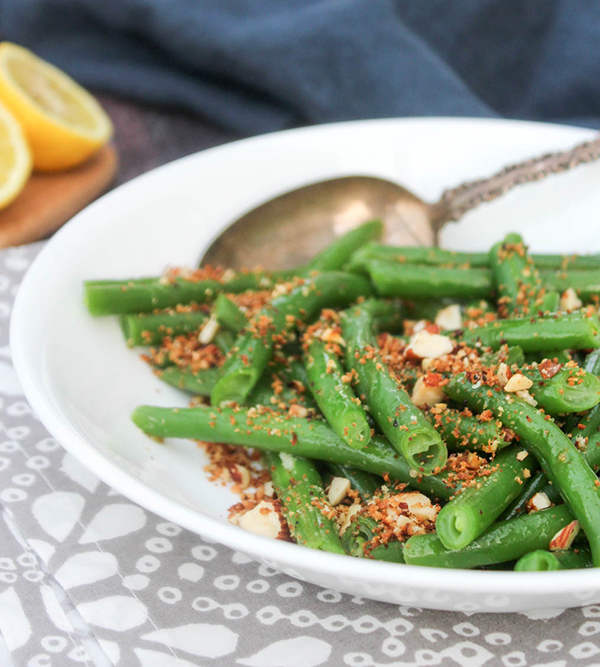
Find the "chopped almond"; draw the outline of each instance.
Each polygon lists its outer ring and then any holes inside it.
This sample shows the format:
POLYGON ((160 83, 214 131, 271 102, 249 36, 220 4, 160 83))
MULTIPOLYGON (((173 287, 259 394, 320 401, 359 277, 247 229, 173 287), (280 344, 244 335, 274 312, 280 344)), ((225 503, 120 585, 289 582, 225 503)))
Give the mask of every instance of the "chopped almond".
POLYGON ((504 391, 511 393, 515 393, 528 390, 533 384, 532 380, 523 375, 519 373, 517 373, 511 377, 510 377, 504 387, 504 391))
POLYGON ((353 517, 360 511, 361 507, 360 503, 355 503, 349 507, 343 516, 339 529, 339 535, 342 536, 350 525, 353 517))
POLYGON ((575 310, 581 308, 583 304, 572 287, 569 287, 561 296, 559 304, 562 311, 570 311, 575 310))
POLYGON ((264 483, 263 488, 264 494, 269 497, 273 497, 274 495, 274 487, 272 481, 268 481, 264 483))
POLYGON ((580 527, 578 521, 574 520, 555 534, 550 543, 549 548, 551 551, 568 549, 571 545, 579 532, 580 527))
POLYGON ((538 403, 530 393, 526 390, 522 390, 515 392, 516 397, 517 396, 530 405, 536 407, 538 403))
POLYGON ((527 504, 527 508, 529 512, 539 511, 548 508, 552 506, 552 504, 548 497, 546 493, 542 492, 538 492, 531 497, 527 504))
POLYGON ((341 477, 333 477, 328 493, 328 500, 332 506, 338 505, 347 495, 351 487, 351 483, 347 478, 341 477))
POLYGON ((460 306, 457 304, 453 304, 439 310, 435 318, 435 324, 439 326, 443 330, 454 330, 462 328, 462 318, 460 306))
POLYGON ((518 452, 516 456, 516 459, 520 461, 524 461, 527 456, 528 456, 528 452, 526 450, 522 450, 518 452))
POLYGON ((288 413, 290 417, 298 417, 305 418, 308 414, 308 409, 303 406, 296 404, 292 404, 289 409, 288 413))
POLYGON ((424 377, 420 377, 416 382, 412 394, 412 402, 418 407, 431 407, 438 403, 442 402, 444 395, 444 391, 442 386, 429 386, 426 382, 424 377))
POLYGON ((237 521, 238 525, 245 530, 256 534, 274 539, 285 533, 285 525, 282 518, 271 501, 265 501, 263 500, 251 510, 243 514, 237 521))
POLYGON ((220 326, 215 317, 211 316, 202 329, 198 337, 198 341, 203 345, 207 345, 212 342, 216 334, 219 330, 220 326))
POLYGON ((229 473, 233 482, 241 489, 246 489, 250 485, 251 477, 250 471, 244 466, 235 463, 230 465, 229 469, 229 473))
POLYGON ((503 362, 499 364, 496 374, 499 381, 503 387, 507 384, 512 375, 510 369, 506 363, 503 362))
POLYGON ((433 505, 428 497, 418 492, 400 493, 399 498, 400 502, 406 503, 408 506, 408 512, 414 517, 428 521, 435 521, 439 507, 433 505))
POLYGON ((453 342, 446 336, 430 332, 426 330, 422 330, 412 336, 406 350, 407 355, 418 359, 437 358, 450 354, 454 348, 453 342))

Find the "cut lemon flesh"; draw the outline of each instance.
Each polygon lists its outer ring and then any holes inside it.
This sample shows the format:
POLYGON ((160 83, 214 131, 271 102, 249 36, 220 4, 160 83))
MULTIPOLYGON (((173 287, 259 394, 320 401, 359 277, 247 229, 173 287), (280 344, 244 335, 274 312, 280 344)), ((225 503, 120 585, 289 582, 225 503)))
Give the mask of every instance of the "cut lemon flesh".
POLYGON ((59 69, 42 60, 26 49, 8 42, 2 42, 0 46, 0 99, 22 125, 32 150, 34 168, 42 170, 58 170, 76 166, 88 158, 110 139, 112 132, 111 121, 93 96, 59 69))
POLYGON ((6 108, 0 104, 0 208, 7 206, 22 190, 31 172, 32 164, 31 154, 22 130, 19 124, 6 108))

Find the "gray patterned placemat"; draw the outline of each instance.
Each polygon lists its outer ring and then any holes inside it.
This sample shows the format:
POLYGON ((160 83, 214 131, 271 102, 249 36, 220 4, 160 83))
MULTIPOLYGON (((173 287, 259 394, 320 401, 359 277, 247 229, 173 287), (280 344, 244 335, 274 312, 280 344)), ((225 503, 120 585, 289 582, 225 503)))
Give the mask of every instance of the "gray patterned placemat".
POLYGON ((76 664, 108 666, 174 667, 179 666, 315 667, 321 665, 360 667, 415 667, 444 664, 477 667, 481 665, 528 666, 600 665, 600 605, 565 611, 558 610, 504 615, 444 613, 374 602, 298 582, 225 547, 203 539, 135 505, 98 480, 53 440, 25 401, 10 360, 8 322, 17 285, 42 244, 0 252, 0 504, 0 630, 16 667, 60 667, 76 664))

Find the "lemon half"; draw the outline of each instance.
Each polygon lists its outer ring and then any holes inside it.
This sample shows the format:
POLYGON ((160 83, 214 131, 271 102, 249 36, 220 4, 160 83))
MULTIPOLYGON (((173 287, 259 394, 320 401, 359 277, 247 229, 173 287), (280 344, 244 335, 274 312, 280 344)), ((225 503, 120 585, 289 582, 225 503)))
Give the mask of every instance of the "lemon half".
POLYGON ((25 137, 20 125, 10 112, 0 104, 0 208, 4 208, 21 192, 31 172, 32 164, 32 157, 25 137))
POLYGON ((12 113, 22 126, 33 154, 33 165, 35 169, 52 171, 73 167, 83 162, 109 140, 112 134, 112 123, 95 98, 59 69, 42 60, 26 49, 9 42, 2 42, 0 46, 0 100, 12 113))

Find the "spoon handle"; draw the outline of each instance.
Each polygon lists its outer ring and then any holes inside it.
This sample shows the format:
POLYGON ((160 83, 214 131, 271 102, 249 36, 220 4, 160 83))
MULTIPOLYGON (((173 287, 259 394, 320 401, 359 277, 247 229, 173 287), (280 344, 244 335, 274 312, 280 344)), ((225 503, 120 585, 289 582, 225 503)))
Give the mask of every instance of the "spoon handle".
POLYGON ((591 162, 600 158, 600 137, 577 145, 569 150, 550 153, 506 167, 490 177, 462 184, 458 187, 446 190, 439 201, 434 207, 435 212, 431 224, 437 244, 438 235, 442 227, 448 222, 457 221, 468 211, 476 207, 483 202, 490 201, 502 195, 517 185, 543 179, 550 174, 563 172, 581 164, 591 162))

